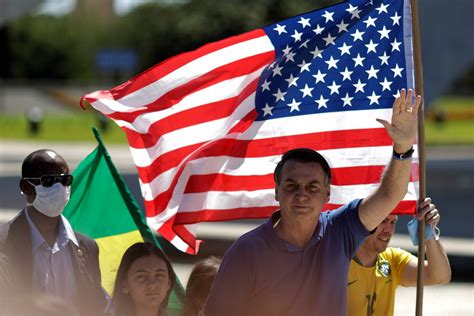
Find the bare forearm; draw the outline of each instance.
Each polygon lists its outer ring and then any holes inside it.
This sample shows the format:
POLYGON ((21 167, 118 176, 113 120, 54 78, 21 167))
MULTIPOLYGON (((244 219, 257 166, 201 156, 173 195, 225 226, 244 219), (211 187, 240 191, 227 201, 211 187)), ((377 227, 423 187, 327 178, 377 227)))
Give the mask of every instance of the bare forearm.
POLYGON ((361 221, 368 230, 374 229, 396 206, 404 197, 407 191, 410 176, 411 166, 411 159, 405 160, 397 160, 392 158, 383 175, 379 188, 370 196, 363 201, 359 210, 361 221))
POLYGON ((426 242, 426 254, 427 260, 425 260, 425 285, 433 285, 444 284, 450 282, 451 278, 451 270, 448 258, 446 253, 439 240, 431 239, 426 242))

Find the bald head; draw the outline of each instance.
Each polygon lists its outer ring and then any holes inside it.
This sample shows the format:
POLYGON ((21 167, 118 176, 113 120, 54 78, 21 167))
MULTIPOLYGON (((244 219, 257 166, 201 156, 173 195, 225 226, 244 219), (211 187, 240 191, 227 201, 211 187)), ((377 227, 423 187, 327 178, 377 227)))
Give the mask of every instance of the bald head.
POLYGON ((54 151, 49 149, 42 149, 33 152, 26 157, 23 162, 22 167, 22 177, 39 177, 45 174, 54 174, 69 173, 69 168, 64 158, 54 151))

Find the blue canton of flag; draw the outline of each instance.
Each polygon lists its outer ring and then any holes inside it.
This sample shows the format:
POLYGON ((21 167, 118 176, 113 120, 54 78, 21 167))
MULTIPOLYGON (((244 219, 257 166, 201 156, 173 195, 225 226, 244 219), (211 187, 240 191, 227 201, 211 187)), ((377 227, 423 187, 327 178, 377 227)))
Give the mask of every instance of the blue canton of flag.
POLYGON ((399 89, 413 86, 413 73, 408 73, 404 66, 411 60, 411 56, 406 57, 405 45, 409 45, 408 50, 411 54, 411 32, 404 38, 404 26, 411 28, 411 16, 403 13, 404 1, 376 1, 364 2, 358 7, 353 1, 332 6, 322 10, 313 11, 264 28, 275 49, 275 61, 267 67, 260 77, 260 87, 257 91, 256 104, 259 115, 258 120, 326 112, 391 108, 399 89))

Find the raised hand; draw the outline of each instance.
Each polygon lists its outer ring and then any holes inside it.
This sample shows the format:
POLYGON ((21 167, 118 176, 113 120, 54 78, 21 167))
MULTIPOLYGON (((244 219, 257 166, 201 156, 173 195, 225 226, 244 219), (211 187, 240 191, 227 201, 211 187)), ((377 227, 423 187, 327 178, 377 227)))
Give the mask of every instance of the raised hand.
POLYGON ((417 115, 421 102, 421 97, 419 94, 412 103, 413 90, 409 89, 408 94, 404 88, 400 92, 400 96, 394 101, 391 122, 381 119, 377 119, 385 128, 392 139, 394 143, 394 150, 399 153, 403 153, 409 150, 412 146, 416 137, 417 125, 417 115))

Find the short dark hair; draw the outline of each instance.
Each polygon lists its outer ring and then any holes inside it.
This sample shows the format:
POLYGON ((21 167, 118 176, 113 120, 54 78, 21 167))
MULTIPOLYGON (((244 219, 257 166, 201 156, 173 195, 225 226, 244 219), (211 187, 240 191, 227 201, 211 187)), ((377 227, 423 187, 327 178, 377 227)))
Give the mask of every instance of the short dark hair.
POLYGON ((281 178, 281 174, 284 164, 290 160, 294 161, 308 163, 312 162, 317 163, 321 166, 326 176, 327 184, 329 184, 331 180, 331 170, 329 165, 325 158, 315 150, 307 148, 298 148, 287 151, 280 161, 277 165, 274 172, 274 179, 277 185, 280 184, 281 178))
MULTIPOLYGON (((118 269, 113 292, 112 303, 114 310, 114 314, 119 316, 128 315, 133 315, 134 311, 133 303, 131 297, 122 291, 122 282, 126 279, 127 273, 133 263, 139 258, 154 255, 163 260, 167 267, 168 273, 168 277, 170 281, 170 288, 159 308, 166 311, 171 292, 175 288, 176 280, 176 275, 169 260, 162 250, 153 243, 149 242, 138 242, 129 247, 125 252, 122 258, 120 265, 118 269)), ((183 296, 180 292, 178 296, 183 296)))

